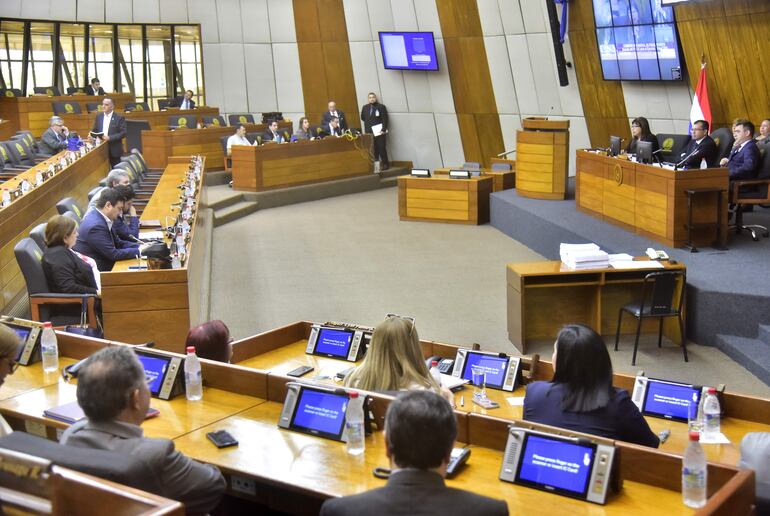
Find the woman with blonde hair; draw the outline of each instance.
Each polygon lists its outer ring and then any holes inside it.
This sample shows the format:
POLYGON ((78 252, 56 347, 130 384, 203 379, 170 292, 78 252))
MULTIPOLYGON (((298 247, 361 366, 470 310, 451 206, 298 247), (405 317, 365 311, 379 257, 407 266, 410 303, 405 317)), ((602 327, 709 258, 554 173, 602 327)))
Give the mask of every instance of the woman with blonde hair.
POLYGON ((367 353, 361 365, 346 377, 345 386, 370 391, 397 391, 423 389, 440 393, 452 403, 454 398, 451 392, 437 384, 429 372, 422 354, 418 336, 413 319, 394 315, 390 315, 375 328, 367 353))

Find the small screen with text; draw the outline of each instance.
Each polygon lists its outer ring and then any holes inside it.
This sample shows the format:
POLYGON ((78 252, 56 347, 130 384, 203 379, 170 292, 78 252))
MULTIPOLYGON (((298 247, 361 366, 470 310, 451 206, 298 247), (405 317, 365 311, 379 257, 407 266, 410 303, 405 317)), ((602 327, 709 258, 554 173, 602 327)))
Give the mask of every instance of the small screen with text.
POLYGON ((647 393, 643 408, 643 412, 666 417, 676 418, 684 420, 688 419, 688 412, 690 404, 698 404, 700 396, 700 388, 689 385, 685 385, 649 380, 647 388, 647 393))
POLYGON ((519 480, 532 483, 546 488, 553 488, 580 495, 586 494, 594 453, 594 447, 531 435, 527 435, 518 473, 519 480))
POLYGON ((505 378, 506 369, 509 361, 508 357, 502 357, 469 352, 467 355, 464 370, 463 378, 472 381, 472 366, 482 366, 486 372, 485 385, 491 387, 502 388, 505 378))
POLYGON ((160 391, 165 373, 169 362, 165 359, 141 355, 137 355, 144 368, 146 380, 150 391, 153 395, 157 395, 160 391))
POLYGON ((324 328, 319 331, 318 338, 315 349, 316 353, 325 354, 338 357, 346 358, 348 354, 353 336, 352 332, 324 328))
POLYGON ((336 436, 341 435, 348 398, 347 394, 337 394, 306 389, 303 389, 298 401, 293 421, 293 426, 302 428, 312 432, 324 433, 336 436))

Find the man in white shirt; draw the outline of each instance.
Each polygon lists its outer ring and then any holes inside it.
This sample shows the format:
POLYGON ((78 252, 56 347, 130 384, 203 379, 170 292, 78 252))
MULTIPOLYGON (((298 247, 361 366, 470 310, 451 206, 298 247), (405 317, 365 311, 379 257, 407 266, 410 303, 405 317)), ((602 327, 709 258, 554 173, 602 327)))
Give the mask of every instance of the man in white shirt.
MULTIPOLYGON (((252 144, 246 137, 246 128, 244 124, 238 124, 236 127, 236 132, 228 138, 226 148, 228 157, 232 152, 232 145, 240 145, 251 146, 252 144)), ((254 144, 256 146, 256 140, 254 144)))
POLYGON ((323 129, 329 132, 330 123, 333 118, 338 118, 339 122, 339 127, 343 133, 345 131, 349 128, 348 127, 344 112, 338 110, 335 101, 330 101, 328 104, 328 111, 323 114, 321 125, 323 129))
POLYGON ((177 98, 177 103, 180 109, 195 109, 195 103, 192 99, 194 93, 190 90, 186 90, 183 96, 177 98))
POLYGON ((98 136, 109 144, 109 153, 111 166, 113 167, 118 164, 123 153, 123 140, 126 134, 126 127, 125 118, 114 112, 114 104, 112 99, 108 97, 102 100, 102 112, 97 115, 91 133, 98 136))

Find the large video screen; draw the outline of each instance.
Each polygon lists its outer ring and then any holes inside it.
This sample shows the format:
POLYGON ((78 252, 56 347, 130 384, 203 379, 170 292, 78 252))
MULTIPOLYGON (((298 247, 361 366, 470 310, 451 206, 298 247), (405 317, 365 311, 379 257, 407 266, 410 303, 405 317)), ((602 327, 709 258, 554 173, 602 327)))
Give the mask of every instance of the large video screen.
POLYGON ((672 7, 662 5, 662 0, 593 0, 597 39, 604 79, 611 80, 673 81, 682 79, 682 66, 676 29, 672 7))
POLYGON ((428 70, 433 71, 438 70, 438 65, 434 37, 432 32, 379 32, 379 36, 385 69, 414 70, 428 70))

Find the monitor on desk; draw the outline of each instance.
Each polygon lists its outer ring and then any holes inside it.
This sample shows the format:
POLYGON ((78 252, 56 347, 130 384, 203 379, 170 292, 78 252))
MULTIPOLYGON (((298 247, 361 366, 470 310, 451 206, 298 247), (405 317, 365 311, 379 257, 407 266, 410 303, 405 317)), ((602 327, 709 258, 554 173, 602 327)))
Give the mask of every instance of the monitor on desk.
POLYGON ((371 332, 351 328, 317 324, 312 326, 305 353, 355 362, 364 355, 371 337, 371 332))
POLYGON ((609 151, 611 156, 619 156, 621 149, 622 138, 618 136, 610 136, 610 140, 609 151))
POLYGON ((697 407, 706 388, 692 384, 669 381, 651 378, 640 375, 636 377, 632 398, 634 403, 644 415, 683 422, 687 422, 691 406, 697 407))
POLYGON ((168 400, 179 394, 184 393, 184 381, 182 367, 183 359, 179 357, 160 354, 149 351, 145 349, 135 349, 136 354, 145 371, 145 375, 151 395, 160 399, 168 400))
POLYGON ((287 388, 287 394, 278 424, 279 427, 343 442, 347 439, 345 423, 345 418, 349 395, 345 389, 300 383, 288 383, 287 388))
POLYGON ((502 353, 488 352, 465 349, 458 349, 453 369, 452 376, 472 381, 472 370, 474 366, 483 366, 486 373, 485 378, 485 386, 496 389, 512 392, 516 387, 521 366, 520 357, 512 357, 502 353))
POLYGON ((42 324, 38 322, 11 318, 9 317, 2 320, 5 325, 15 332, 19 340, 15 361, 22 365, 30 365, 41 360, 39 340, 42 330, 42 324))
POLYGON ((652 150, 652 142, 642 141, 641 140, 637 142, 637 149, 636 158, 638 163, 651 164, 653 155, 652 150))

